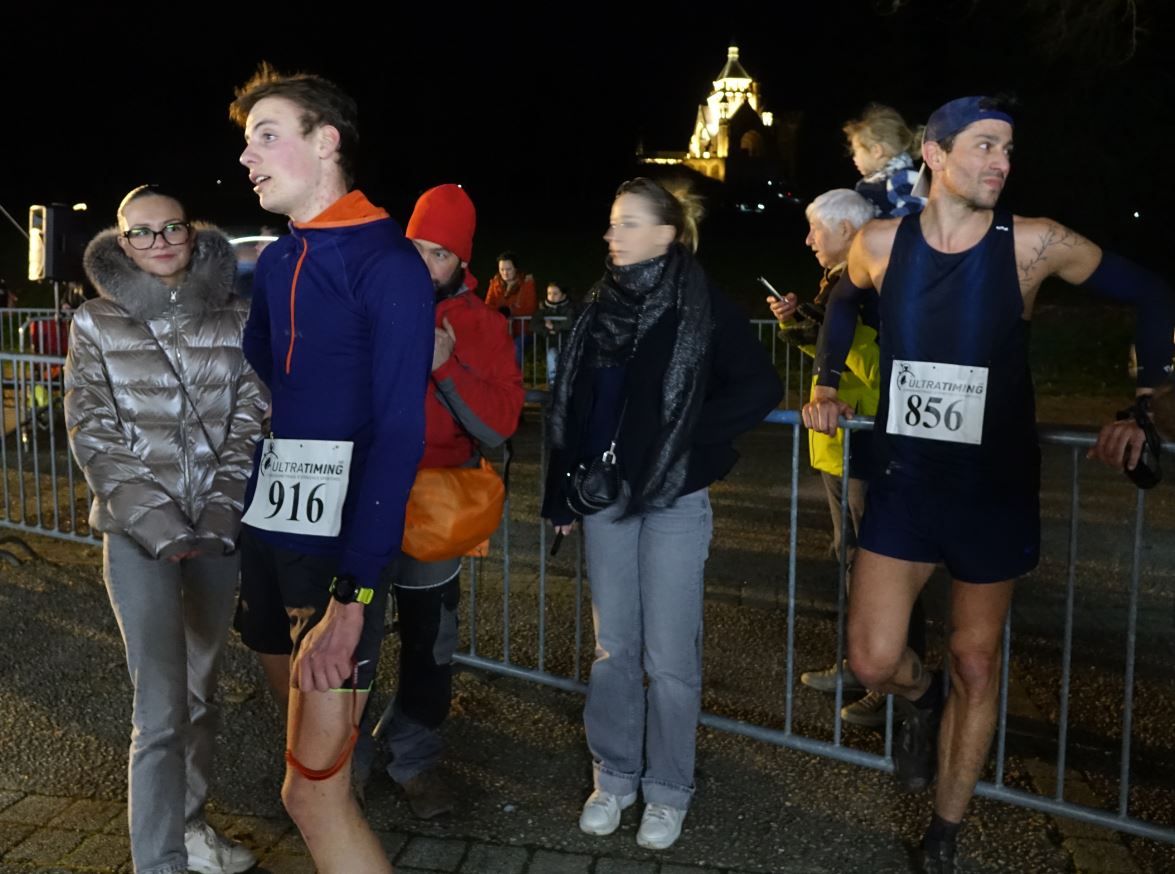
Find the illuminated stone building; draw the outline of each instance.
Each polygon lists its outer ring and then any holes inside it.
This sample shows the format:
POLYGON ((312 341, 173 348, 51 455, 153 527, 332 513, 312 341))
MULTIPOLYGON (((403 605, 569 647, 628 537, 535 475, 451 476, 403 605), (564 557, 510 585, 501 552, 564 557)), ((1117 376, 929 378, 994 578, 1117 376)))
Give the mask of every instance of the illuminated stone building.
POLYGON ((713 89, 698 109, 693 131, 687 152, 640 153, 637 157, 644 163, 669 165, 683 164, 709 178, 724 182, 748 178, 768 178, 782 170, 792 170, 790 157, 799 114, 787 114, 779 125, 773 113, 764 109, 758 84, 742 66, 737 45, 730 45, 725 65, 713 83, 713 89))

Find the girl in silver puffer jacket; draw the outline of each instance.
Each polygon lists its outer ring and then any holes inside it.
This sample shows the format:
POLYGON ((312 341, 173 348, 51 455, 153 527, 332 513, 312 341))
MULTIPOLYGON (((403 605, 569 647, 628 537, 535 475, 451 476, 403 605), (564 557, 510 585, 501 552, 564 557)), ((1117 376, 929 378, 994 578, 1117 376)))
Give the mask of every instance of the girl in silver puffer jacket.
POLYGON ((130 192, 118 209, 118 227, 99 234, 86 248, 85 267, 101 298, 85 303, 74 316, 65 373, 65 412, 71 447, 94 495, 89 524, 104 535, 104 579, 126 649, 134 695, 128 790, 132 856, 136 872, 241 872, 256 864, 252 852, 216 833, 204 820, 216 722, 216 669, 234 609, 239 560, 235 547, 245 488, 267 405, 265 389, 240 352, 248 305, 232 294, 235 259, 231 246, 219 230, 191 225, 180 202, 151 185, 130 192))

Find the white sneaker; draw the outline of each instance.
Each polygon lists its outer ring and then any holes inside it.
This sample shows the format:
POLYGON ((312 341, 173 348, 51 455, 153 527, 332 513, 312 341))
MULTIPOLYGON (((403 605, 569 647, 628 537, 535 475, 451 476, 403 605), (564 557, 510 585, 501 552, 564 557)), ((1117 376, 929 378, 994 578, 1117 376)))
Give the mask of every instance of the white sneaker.
POLYGON ((645 808, 637 835, 637 844, 647 849, 660 850, 666 849, 673 845, 680 835, 684 818, 687 811, 662 804, 648 803, 645 808))
POLYGON ((615 831, 619 825, 622 811, 632 806, 636 802, 637 793, 633 792, 623 796, 616 795, 597 789, 591 793, 584 805, 579 821, 579 828, 586 834, 601 836, 608 835, 615 831))
POLYGON ((188 859, 188 870, 202 874, 240 874, 254 867, 257 863, 257 857, 246 847, 221 835, 207 823, 200 822, 187 825, 185 832, 185 843, 188 859))

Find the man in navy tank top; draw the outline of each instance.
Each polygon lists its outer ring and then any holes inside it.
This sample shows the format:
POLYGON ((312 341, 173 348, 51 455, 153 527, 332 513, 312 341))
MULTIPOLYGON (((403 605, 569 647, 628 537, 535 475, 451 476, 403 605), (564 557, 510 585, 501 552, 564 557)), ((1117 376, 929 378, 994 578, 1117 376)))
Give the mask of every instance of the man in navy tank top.
MULTIPOLYGON (((997 206, 1010 170, 1014 122, 1005 102, 981 96, 950 100, 932 114, 925 132, 923 156, 930 179, 927 205, 919 215, 871 222, 860 231, 851 248, 845 276, 830 297, 817 355, 818 380, 802 416, 807 427, 830 435, 853 411, 836 397, 860 298, 879 294, 882 374, 880 403, 874 430, 875 474, 868 493, 850 594, 847 650, 851 669, 869 689, 893 694, 898 724, 894 747, 895 774, 905 790, 927 788, 937 773, 933 819, 923 841, 924 871, 954 872, 955 838, 990 748, 996 726, 1002 633, 1016 578, 1034 569, 1039 560, 1039 453, 1028 351, 1029 324, 1038 288, 1051 275, 1136 306, 1139 367, 1136 407, 1145 413, 1150 393, 1171 372, 1175 296, 1158 276, 1108 252, 1052 219, 1019 217, 997 206), (942 701, 942 685, 906 645, 906 626, 914 601, 939 562, 950 572, 950 695, 942 701)), ((1132 418, 1105 426, 1091 455, 1117 467, 1134 468, 1146 437, 1132 418)))

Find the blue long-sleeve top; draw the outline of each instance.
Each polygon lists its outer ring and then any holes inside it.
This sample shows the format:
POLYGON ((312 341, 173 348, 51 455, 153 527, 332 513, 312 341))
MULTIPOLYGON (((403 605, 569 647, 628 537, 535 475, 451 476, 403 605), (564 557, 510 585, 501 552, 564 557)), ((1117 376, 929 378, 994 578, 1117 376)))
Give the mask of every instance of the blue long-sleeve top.
MULTIPOLYGON (((257 537, 281 547, 305 553, 340 555, 338 573, 353 575, 361 586, 377 588, 380 572, 401 547, 406 502, 424 446, 425 399, 434 342, 434 292, 427 268, 395 222, 354 190, 309 223, 291 223, 291 233, 264 249, 257 266, 252 307, 244 338, 245 355, 272 393, 271 433, 277 438, 352 441, 353 450, 340 532, 336 537, 288 534, 253 528, 257 537)), ((246 506, 252 499, 257 476, 256 463, 246 496, 246 506)))

